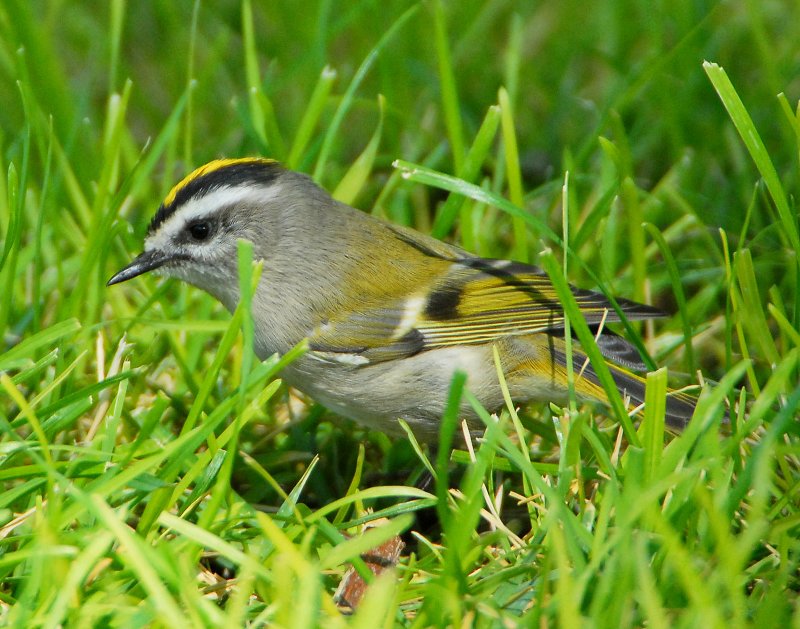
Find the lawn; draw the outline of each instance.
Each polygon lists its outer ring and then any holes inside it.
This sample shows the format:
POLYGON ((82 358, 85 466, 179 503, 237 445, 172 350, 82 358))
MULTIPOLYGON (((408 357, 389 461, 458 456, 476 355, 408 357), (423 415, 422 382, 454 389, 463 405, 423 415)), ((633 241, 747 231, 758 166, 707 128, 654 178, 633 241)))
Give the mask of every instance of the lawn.
POLYGON ((510 0, 309 2, 247 0, 166 2, 4 0, 0 10, 0 625, 17 627, 262 626, 800 627, 800 224, 796 202, 800 169, 800 23, 790 2, 514 2, 510 0), (365 430, 282 385, 279 369, 292 355, 258 361, 252 353, 251 314, 243 307, 232 316, 208 295, 182 283, 145 276, 108 289, 105 281, 140 251, 148 222, 173 184, 210 159, 259 155, 307 173, 342 201, 487 256, 532 262, 575 285, 654 305, 669 314, 660 320, 625 326, 651 368, 646 411, 635 416, 587 404, 537 405, 484 416, 487 433, 464 448, 456 412, 445 413, 439 449, 365 430), (700 399, 691 424, 680 434, 665 432, 661 399, 668 379, 670 387, 694 387, 700 399), (373 578, 362 555, 399 537, 405 544, 397 564, 373 578), (355 570, 369 585, 357 609, 347 611, 335 595, 345 573, 355 570))

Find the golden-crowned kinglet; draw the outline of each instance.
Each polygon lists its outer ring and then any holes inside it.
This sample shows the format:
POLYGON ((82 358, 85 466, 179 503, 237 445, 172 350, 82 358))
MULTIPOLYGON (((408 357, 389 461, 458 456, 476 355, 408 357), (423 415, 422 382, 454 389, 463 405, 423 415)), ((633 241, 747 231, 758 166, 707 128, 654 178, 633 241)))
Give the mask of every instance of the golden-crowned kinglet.
MULTIPOLYGON (((150 223, 142 254, 108 280, 111 286, 150 271, 182 279, 210 293, 232 311, 238 303, 237 239, 252 241, 255 260, 263 260, 264 269, 252 303, 256 354, 261 358, 287 351, 306 338, 310 349, 282 372, 284 380, 341 415, 391 434, 401 431, 397 419, 405 419, 420 439, 436 436, 455 370, 467 373, 466 387, 492 413, 504 405, 492 351, 496 347, 512 399, 518 404, 534 400, 564 402, 568 392, 563 310, 548 276, 534 266, 503 260, 484 259, 405 227, 394 225, 338 202, 306 176, 286 169, 272 159, 218 159, 192 172, 171 190, 150 223)), ((603 294, 575 288, 573 292, 588 324, 601 329, 597 339, 619 389, 636 405, 644 400, 644 380, 627 369, 646 371, 634 346, 601 326, 621 319, 603 294)), ((607 402, 606 394, 579 347, 572 346, 576 393, 580 398, 607 402)), ((685 425, 695 406, 687 396, 669 395, 666 421, 677 428, 685 425)), ((629 320, 654 318, 662 313, 648 306, 620 299, 616 300, 629 320)), ((462 417, 477 425, 476 413, 464 402, 462 417)))

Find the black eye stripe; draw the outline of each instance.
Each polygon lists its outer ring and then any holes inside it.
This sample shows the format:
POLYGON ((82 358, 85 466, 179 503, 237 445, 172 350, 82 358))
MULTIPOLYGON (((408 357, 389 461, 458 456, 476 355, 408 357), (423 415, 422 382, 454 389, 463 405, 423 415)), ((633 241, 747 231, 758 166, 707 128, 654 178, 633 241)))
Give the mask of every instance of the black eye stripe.
POLYGON ((166 205, 161 205, 152 220, 148 228, 148 234, 154 234, 163 223, 188 201, 193 198, 199 198, 222 187, 235 187, 239 185, 252 184, 263 186, 270 186, 284 170, 280 164, 271 160, 257 159, 249 160, 235 160, 231 163, 211 170, 190 180, 175 192, 174 198, 167 198, 170 202, 166 205))

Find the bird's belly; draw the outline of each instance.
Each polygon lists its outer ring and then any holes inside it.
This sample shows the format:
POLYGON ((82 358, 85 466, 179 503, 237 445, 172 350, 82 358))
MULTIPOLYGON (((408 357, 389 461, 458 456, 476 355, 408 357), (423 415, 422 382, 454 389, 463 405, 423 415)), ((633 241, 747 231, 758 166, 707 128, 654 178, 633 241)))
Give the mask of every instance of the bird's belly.
MULTIPOLYGON (((392 434, 403 434, 397 419, 404 419, 419 437, 433 436, 438 433, 439 422, 445 409, 453 377, 458 370, 467 374, 467 388, 490 410, 502 405, 501 391, 494 371, 490 350, 485 346, 460 346, 423 352, 403 359, 364 365, 340 364, 328 357, 320 358, 311 351, 287 367, 283 373, 284 380, 335 412, 373 428, 392 434)), ((467 403, 462 400, 461 417, 474 421, 477 417, 467 403)))

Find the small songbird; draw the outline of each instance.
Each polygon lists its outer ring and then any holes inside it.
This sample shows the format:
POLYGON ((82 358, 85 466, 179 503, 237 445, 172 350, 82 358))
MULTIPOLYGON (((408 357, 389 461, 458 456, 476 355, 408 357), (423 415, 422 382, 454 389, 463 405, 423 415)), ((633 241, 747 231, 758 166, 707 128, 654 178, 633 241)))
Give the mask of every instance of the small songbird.
MULTIPOLYGON (((108 280, 110 286, 151 271, 184 280, 210 293, 232 311, 239 302, 237 240, 252 241, 255 260, 263 261, 263 272, 252 302, 256 352, 260 359, 284 353, 306 338, 309 350, 283 370, 282 379, 337 413, 392 435, 401 433, 398 419, 406 420, 419 439, 435 439, 455 371, 466 373, 466 387, 489 412, 499 411, 504 405, 492 351, 496 348, 512 399, 519 405, 532 401, 564 402, 569 398, 563 310, 548 276, 537 267, 517 262, 482 258, 408 228, 386 222, 337 201, 305 175, 289 170, 269 158, 217 159, 191 173, 170 191, 149 225, 142 254, 108 280)), ((647 370, 632 344, 604 327, 621 319, 603 293, 571 288, 587 323, 599 332, 597 342, 618 387, 634 406, 644 401, 644 379, 634 372, 647 370)), ((607 403, 606 394, 580 346, 573 344, 574 386, 578 399, 607 403)), ((668 395, 665 421, 676 429, 686 425, 695 405, 688 396, 668 395)), ((627 320, 661 317, 659 310, 624 299, 616 299, 627 320)), ((477 428, 480 423, 470 405, 462 403, 461 416, 477 428)))

